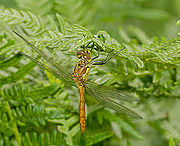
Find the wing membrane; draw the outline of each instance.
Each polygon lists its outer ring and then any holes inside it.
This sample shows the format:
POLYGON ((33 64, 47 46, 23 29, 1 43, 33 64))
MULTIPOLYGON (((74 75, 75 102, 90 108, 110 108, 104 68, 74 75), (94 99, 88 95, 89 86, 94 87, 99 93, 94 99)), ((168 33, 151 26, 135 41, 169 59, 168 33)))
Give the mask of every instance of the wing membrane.
POLYGON ((14 31, 13 32, 23 40, 25 41, 28 46, 29 46, 37 53, 45 60, 47 61, 47 63, 51 65, 55 68, 56 68, 57 72, 63 76, 64 77, 68 78, 72 78, 73 79, 72 75, 66 71, 58 64, 45 54, 31 43, 18 33, 14 31))
POLYGON ((108 97, 109 98, 118 100, 122 101, 133 102, 139 102, 140 100, 134 93, 130 93, 125 91, 118 90, 109 88, 108 87, 99 85, 95 83, 89 82, 87 82, 86 85, 89 89, 90 87, 92 91, 95 92, 97 92, 95 93, 104 97, 108 97))
POLYGON ((62 74, 60 73, 62 72, 60 72, 56 69, 50 67, 44 64, 30 56, 24 53, 20 52, 20 54, 21 54, 32 61, 43 69, 45 69, 46 70, 59 79, 66 81, 65 82, 70 84, 74 86, 77 86, 75 82, 73 82, 72 78, 70 78, 62 74))
MULTIPOLYGON (((109 94, 109 97, 111 93, 108 93, 104 94, 103 91, 101 92, 97 91, 100 89, 96 90, 96 89, 101 86, 94 86, 93 84, 87 83, 86 85, 86 89, 89 94, 94 97, 95 97, 98 102, 108 108, 115 110, 115 111, 127 114, 132 117, 142 119, 142 118, 139 114, 125 106, 121 104, 114 101, 113 99, 117 99, 118 97, 111 96, 111 98, 108 97, 109 94)), ((115 93, 112 89, 112 94, 113 92, 115 93)), ((103 90, 106 92, 104 88, 103 90)), ((109 91, 111 90, 106 90, 109 91)), ((101 88, 102 89, 102 85, 101 88)), ((122 99, 124 99, 123 97, 122 99)))

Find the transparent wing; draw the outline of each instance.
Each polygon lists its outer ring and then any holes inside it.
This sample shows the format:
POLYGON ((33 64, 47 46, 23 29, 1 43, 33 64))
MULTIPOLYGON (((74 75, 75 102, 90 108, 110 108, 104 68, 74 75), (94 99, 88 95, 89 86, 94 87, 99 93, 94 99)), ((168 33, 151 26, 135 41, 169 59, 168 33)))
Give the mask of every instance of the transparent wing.
POLYGON ((44 64, 32 57, 24 53, 20 52, 20 54, 21 54, 32 61, 43 69, 47 70, 49 72, 57 78, 62 80, 65 81, 65 82, 77 87, 77 84, 73 81, 71 77, 65 75, 60 72, 59 71, 59 70, 52 68, 44 64))
POLYGON ((136 93, 132 93, 125 91, 118 90, 106 87, 107 86, 102 86, 92 82, 86 82, 86 87, 90 88, 93 92, 97 92, 95 93, 104 97, 108 97, 109 98, 118 100, 122 101, 133 102, 138 102, 141 100, 134 94, 136 93))
POLYGON ((106 107, 114 110, 118 112, 124 113, 132 117, 142 119, 141 115, 140 115, 134 111, 123 105, 119 103, 114 100, 113 99, 131 102, 133 101, 137 101, 135 97, 131 96, 130 95, 132 94, 125 92, 117 90, 113 90, 103 86, 98 85, 94 83, 87 82, 86 85, 86 90, 91 96, 95 97, 98 102, 106 107), (117 92, 119 91, 119 93, 117 92), (132 97, 132 101, 131 99, 132 97))
MULTIPOLYGON (((14 31, 13 31, 14 33, 27 43, 27 45, 28 45, 37 53, 45 60, 46 60, 46 61, 49 65, 53 66, 53 68, 57 70, 58 74, 66 78, 70 78, 73 79, 72 75, 66 71, 58 64, 40 50, 31 43, 18 33, 14 31)), ((28 58, 30 59, 31 58, 32 60, 32 57, 29 56, 28 58)), ((24 55, 27 56, 29 55, 24 55)))

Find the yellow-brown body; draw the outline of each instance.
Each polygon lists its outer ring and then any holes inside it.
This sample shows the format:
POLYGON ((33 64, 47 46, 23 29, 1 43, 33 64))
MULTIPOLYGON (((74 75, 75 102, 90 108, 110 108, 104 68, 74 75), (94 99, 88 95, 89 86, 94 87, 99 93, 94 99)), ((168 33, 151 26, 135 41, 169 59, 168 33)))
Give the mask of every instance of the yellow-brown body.
POLYGON ((87 55, 92 55, 88 53, 90 52, 81 51, 78 55, 85 55, 81 57, 79 57, 80 59, 74 69, 74 71, 72 75, 74 77, 74 81, 78 84, 78 87, 80 95, 80 128, 82 133, 84 133, 85 129, 85 114, 86 116, 85 111, 85 89, 84 84, 86 81, 88 77, 89 71, 89 64, 90 60, 88 60, 90 56, 87 55), (82 57, 86 57, 84 58, 82 57), (86 58, 87 57, 87 60, 86 58))
POLYGON ((85 88, 81 86, 78 86, 78 87, 80 94, 80 128, 82 133, 84 133, 85 129, 85 99, 84 97, 85 93, 84 95, 85 91, 85 88))

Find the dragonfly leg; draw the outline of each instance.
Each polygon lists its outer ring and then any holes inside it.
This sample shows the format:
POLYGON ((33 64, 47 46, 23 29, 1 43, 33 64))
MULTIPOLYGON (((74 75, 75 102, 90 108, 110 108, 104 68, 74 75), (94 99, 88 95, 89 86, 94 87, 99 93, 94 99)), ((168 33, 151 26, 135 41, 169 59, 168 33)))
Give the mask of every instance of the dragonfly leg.
MULTIPOLYGON (((93 42, 89 42, 86 46, 84 45, 82 46, 83 50, 86 48, 90 48, 88 46, 93 42)), ((94 47, 94 42, 93 45, 94 47)))
POLYGON ((115 54, 109 58, 110 53, 114 51, 114 49, 109 52, 106 58, 104 61, 92 61, 93 62, 92 65, 102 65, 105 64, 109 61, 117 54, 116 52, 115 54), (109 58, 109 59, 108 58, 109 58))
MULTIPOLYGON (((93 62, 92 65, 102 65, 105 64, 109 61, 117 54, 117 52, 113 56, 110 57, 110 59, 109 56, 111 52, 113 52, 114 51, 114 49, 109 52, 106 58, 104 61, 92 61, 93 62), (109 58, 109 59, 108 59, 109 58)), ((98 50, 98 56, 94 57, 92 60, 93 60, 99 57, 99 51, 100 51, 100 49, 98 50)), ((121 51, 123 51, 126 47, 124 47, 121 51)))
POLYGON ((91 53, 92 55, 92 51, 94 48, 94 41, 91 47, 91 53))
MULTIPOLYGON (((91 59, 93 60, 99 57, 100 51, 99 47, 98 50, 98 55, 95 57, 91 59)), ((92 50, 92 49, 91 48, 91 50, 92 50)))

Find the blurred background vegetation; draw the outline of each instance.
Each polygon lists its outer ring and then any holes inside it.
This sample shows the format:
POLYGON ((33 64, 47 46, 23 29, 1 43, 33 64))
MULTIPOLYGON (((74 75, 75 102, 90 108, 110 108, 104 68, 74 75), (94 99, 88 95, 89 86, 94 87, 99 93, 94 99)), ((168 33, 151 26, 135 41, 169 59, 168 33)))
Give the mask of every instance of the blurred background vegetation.
MULTIPOLYGON (((0 94, 0 145, 75 145, 79 145, 146 146, 168 146, 180 145, 180 70, 180 39, 178 35, 179 32, 177 22, 180 17, 180 0, 79 0, 0 0, 0 85, 1 89, 0 94), (75 28, 68 24, 77 24, 86 28, 93 34, 103 37, 99 42, 109 46, 103 48, 104 52, 108 52, 110 48, 114 48, 118 54, 112 61, 105 65, 91 68, 89 80, 97 82, 96 83, 131 92, 135 91, 141 99, 140 103, 129 106, 137 111, 143 116, 144 120, 136 120, 121 114, 110 111, 99 106, 93 98, 86 94, 87 114, 88 112, 86 132, 84 136, 81 135, 79 127, 79 95, 78 90, 56 79, 46 71, 42 71, 31 62, 21 56, 18 51, 26 52, 34 57, 35 53, 31 52, 24 43, 12 34, 12 30, 16 30, 40 48, 47 48, 55 60, 65 68, 72 72, 77 60, 75 56, 78 47, 68 46, 82 39, 80 32, 85 36, 90 33, 80 27, 75 28), (74 40, 68 41, 68 35, 70 39, 77 35, 74 40), (122 46, 126 46, 125 51, 121 52, 122 46), (66 39, 61 43, 62 37, 66 39), (116 42, 115 48, 112 42, 116 42), (66 28, 71 29, 69 33, 66 28), (110 45, 107 43, 110 39, 110 45)), ((106 57, 106 53, 102 53, 102 58, 106 57)), ((87 43, 84 39, 80 44, 87 43)))

